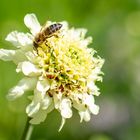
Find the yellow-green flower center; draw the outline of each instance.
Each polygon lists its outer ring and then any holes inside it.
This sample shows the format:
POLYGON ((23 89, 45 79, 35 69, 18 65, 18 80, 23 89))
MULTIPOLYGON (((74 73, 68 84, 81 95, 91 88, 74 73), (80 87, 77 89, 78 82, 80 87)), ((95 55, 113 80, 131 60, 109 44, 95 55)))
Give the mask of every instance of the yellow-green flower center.
POLYGON ((70 42, 65 39, 65 37, 58 38, 54 37, 52 37, 47 39, 47 41, 37 48, 38 50, 38 54, 40 58, 41 62, 40 63, 40 67, 42 67, 44 72, 43 76, 47 78, 51 82, 53 86, 52 90, 54 91, 52 92, 62 92, 65 94, 67 94, 71 92, 75 92, 79 93, 83 92, 87 92, 87 88, 86 86, 88 78, 88 76, 92 74, 91 73, 94 67, 94 63, 92 58, 93 56, 90 49, 85 47, 81 46, 79 40, 71 41, 70 42))

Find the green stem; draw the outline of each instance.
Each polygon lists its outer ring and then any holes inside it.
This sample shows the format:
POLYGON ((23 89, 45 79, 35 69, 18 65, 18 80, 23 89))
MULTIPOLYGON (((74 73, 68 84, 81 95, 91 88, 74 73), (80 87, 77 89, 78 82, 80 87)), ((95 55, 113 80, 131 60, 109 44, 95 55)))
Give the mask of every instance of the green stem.
POLYGON ((31 118, 28 118, 26 124, 23 134, 21 140, 30 140, 31 135, 33 130, 33 125, 32 125, 29 123, 30 119, 31 118))

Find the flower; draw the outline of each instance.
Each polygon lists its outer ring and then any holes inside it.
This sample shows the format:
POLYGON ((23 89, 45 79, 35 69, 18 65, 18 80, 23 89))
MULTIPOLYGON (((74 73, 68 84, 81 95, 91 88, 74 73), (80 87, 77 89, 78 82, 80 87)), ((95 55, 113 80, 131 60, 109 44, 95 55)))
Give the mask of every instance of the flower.
MULTIPOLYGON (((59 22, 62 24, 62 28, 57 32, 57 38, 54 34, 50 37, 44 39, 46 40, 40 44, 36 47, 33 46, 33 42, 37 34, 41 31, 42 27, 39 23, 35 15, 36 14, 27 14, 24 19, 25 25, 29 28, 31 33, 21 33, 17 31, 14 31, 7 35, 6 40, 12 43, 16 48, 15 50, 0 49, 0 59, 7 61, 13 61, 17 65, 16 72, 23 72, 24 78, 20 80, 18 84, 9 91, 8 98, 12 100, 17 98, 23 95, 26 91, 30 90, 34 91, 31 97, 30 96, 31 102, 26 108, 26 112, 31 119, 30 123, 34 124, 38 124, 44 121, 48 113, 55 109, 59 111, 62 117, 61 125, 59 130, 61 130, 65 122, 65 120, 72 117, 72 108, 78 110, 80 117, 80 121, 90 121, 90 114, 98 114, 99 108, 95 103, 94 96, 98 96, 100 94, 99 89, 96 85, 96 81, 102 81, 102 75, 101 68, 104 62, 104 60, 98 56, 95 56, 96 51, 91 48, 87 47, 90 42, 91 44, 92 38, 90 37, 85 38, 86 29, 81 29, 69 28, 67 22, 59 22)), ((48 20, 44 28, 49 26, 55 23, 48 20)))

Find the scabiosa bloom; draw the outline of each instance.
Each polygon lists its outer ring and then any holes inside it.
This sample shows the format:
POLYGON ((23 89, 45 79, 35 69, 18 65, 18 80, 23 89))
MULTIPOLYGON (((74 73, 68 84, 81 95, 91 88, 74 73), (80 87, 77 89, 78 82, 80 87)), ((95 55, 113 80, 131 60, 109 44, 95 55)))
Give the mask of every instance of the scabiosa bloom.
MULTIPOLYGON (((59 131, 64 126, 65 120, 72 117, 72 107, 78 110, 80 117, 80 121, 90 121, 90 114, 98 114, 99 108, 95 103, 94 96, 99 96, 99 90, 95 83, 97 81, 102 81, 102 76, 101 68, 104 62, 105 61, 98 56, 95 57, 95 50, 87 47, 90 42, 91 44, 92 38, 90 37, 85 38, 86 29, 81 29, 69 28, 67 22, 59 22, 62 24, 62 28, 57 32, 57 37, 53 35, 40 44, 36 48, 32 45, 36 35, 40 32, 42 28, 34 14, 27 14, 24 19, 25 25, 29 28, 31 33, 21 33, 17 31, 10 32, 6 38, 6 40, 12 43, 16 48, 15 50, 0 49, 0 59, 7 61, 13 61, 17 65, 16 72, 23 72, 24 78, 20 80, 18 84, 9 91, 8 98, 11 99, 15 99, 23 95, 26 91, 30 90, 34 91, 31 98, 30 96, 31 102, 26 108, 26 112, 31 119, 30 123, 34 124, 38 124, 44 121, 48 113, 55 109, 59 111, 62 117, 61 125, 59 131)), ((48 21, 45 26, 48 27, 55 22, 48 21)))

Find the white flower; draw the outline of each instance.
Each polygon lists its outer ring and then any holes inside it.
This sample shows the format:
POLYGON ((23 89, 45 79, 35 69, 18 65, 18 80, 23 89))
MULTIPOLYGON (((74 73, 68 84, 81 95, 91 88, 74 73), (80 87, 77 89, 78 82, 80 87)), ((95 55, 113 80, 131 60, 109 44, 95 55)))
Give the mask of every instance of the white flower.
MULTIPOLYGON (((31 98, 31 103, 27 106, 26 111, 29 117, 31 117, 30 123, 34 124, 38 124, 44 121, 49 113, 54 109, 58 110, 62 116, 62 120, 61 125, 59 131, 61 130, 65 122, 65 120, 72 117, 72 107, 78 110, 80 117, 80 121, 89 121, 91 113, 96 115, 99 111, 99 107, 95 103, 94 96, 98 96, 100 94, 99 89, 94 82, 102 80, 101 73, 102 75, 101 68, 104 62, 104 60, 99 57, 95 57, 95 50, 87 47, 89 43, 91 43, 92 39, 91 37, 85 38, 87 30, 83 29, 76 29, 74 28, 70 29, 67 22, 59 22, 62 24, 62 28, 57 32, 56 31, 57 36, 52 34, 52 36, 44 39, 46 40, 37 46, 39 47, 34 48, 33 43, 35 36, 40 32, 42 28, 37 19, 35 14, 27 14, 24 19, 25 25, 29 28, 31 33, 21 33, 17 31, 12 31, 6 38, 6 40, 12 43, 16 48, 13 50, 0 49, 0 59, 7 61, 13 61, 17 65, 16 72, 23 72, 24 77, 16 86, 9 91, 8 98, 12 100, 17 98, 21 96, 28 90, 32 90, 33 94, 31 98)), ((49 27, 50 25, 56 22, 47 21, 45 28, 49 27)))

